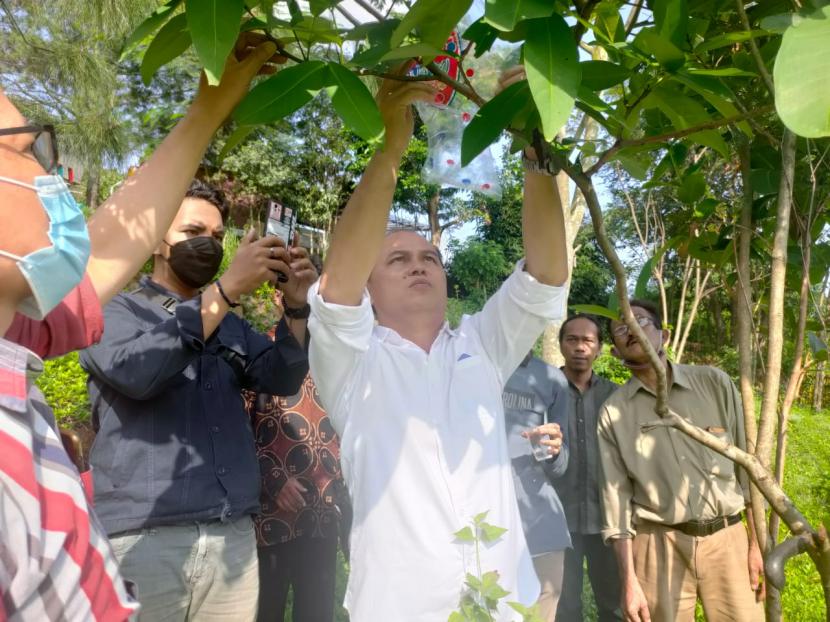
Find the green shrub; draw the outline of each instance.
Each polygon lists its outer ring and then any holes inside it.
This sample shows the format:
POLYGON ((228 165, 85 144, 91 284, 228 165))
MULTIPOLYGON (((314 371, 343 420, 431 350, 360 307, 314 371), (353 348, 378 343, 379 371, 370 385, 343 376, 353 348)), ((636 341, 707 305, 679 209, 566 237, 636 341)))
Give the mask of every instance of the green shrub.
POLYGON ((604 377, 618 384, 623 384, 630 378, 631 374, 630 370, 623 365, 621 361, 610 353, 611 346, 607 343, 603 348, 602 352, 595 362, 593 367, 595 372, 600 376, 604 377))
POLYGON ((47 403, 51 406, 60 425, 70 427, 88 420, 90 416, 90 406, 86 383, 87 375, 80 366, 77 351, 62 357, 46 361, 44 371, 37 382, 46 399, 47 403))

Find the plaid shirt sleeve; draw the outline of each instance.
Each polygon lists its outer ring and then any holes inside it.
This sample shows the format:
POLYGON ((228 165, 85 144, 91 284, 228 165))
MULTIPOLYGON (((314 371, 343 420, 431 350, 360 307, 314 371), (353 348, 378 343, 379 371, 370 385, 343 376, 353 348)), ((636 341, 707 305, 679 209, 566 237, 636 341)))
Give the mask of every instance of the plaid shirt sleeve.
POLYGON ((57 435, 31 403, 26 372, 40 362, 27 350, 0 338, 0 526, 0 620, 18 621, 31 620, 55 621, 59 620, 120 621, 129 619, 139 606, 128 595, 106 536, 88 505, 77 472, 65 452, 57 435))

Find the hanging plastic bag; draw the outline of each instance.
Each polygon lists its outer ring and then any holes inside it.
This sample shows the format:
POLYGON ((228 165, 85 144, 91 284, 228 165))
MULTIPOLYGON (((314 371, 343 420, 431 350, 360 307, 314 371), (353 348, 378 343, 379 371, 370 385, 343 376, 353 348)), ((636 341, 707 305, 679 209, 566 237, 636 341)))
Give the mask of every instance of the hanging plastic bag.
MULTIPOLYGON (((497 199, 501 197, 499 156, 494 151, 498 148, 498 144, 488 147, 465 167, 461 167, 461 143, 464 130, 478 110, 476 104, 443 83, 436 81, 435 85, 441 88, 432 103, 417 102, 416 106, 419 114, 427 129, 428 141, 428 154, 422 173, 426 182, 476 191, 497 199)), ((435 57, 434 63, 455 80, 468 83, 486 100, 494 95, 500 73, 509 66, 517 64, 519 57, 519 45, 497 41, 490 50, 477 60, 470 49, 463 62, 464 76, 456 55, 462 54, 466 44, 455 30, 448 38, 444 50, 453 55, 435 57)), ((462 31, 483 14, 483 1, 477 0, 459 25, 458 31, 462 31)), ((413 75, 430 75, 429 69, 417 64, 409 73, 413 75)))

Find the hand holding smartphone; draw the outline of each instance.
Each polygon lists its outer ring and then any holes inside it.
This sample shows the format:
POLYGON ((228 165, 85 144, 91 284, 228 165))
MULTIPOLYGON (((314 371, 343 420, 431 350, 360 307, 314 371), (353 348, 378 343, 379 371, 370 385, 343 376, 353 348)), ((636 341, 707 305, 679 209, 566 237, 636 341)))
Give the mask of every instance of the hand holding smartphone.
MULTIPOLYGON (((264 235, 272 235, 281 238, 287 247, 294 245, 295 240, 296 220, 296 216, 291 208, 285 207, 276 201, 270 200, 268 208, 268 214, 266 219, 264 235)), ((277 281, 283 284, 289 280, 289 276, 281 271, 277 271, 277 281)))

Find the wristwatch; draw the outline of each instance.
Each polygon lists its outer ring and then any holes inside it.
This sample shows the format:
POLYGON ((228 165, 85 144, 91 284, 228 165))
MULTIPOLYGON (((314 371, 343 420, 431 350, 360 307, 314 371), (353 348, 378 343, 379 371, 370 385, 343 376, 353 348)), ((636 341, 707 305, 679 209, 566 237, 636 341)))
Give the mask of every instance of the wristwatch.
POLYGON ((291 319, 307 319, 310 315, 310 304, 306 304, 301 307, 297 308, 284 307, 284 315, 291 319))
POLYGON ((522 163, 524 171, 527 172, 536 173, 551 176, 557 175, 561 170, 561 168, 556 166, 552 159, 548 159, 544 168, 538 160, 528 159, 523 150, 522 155, 522 163))

